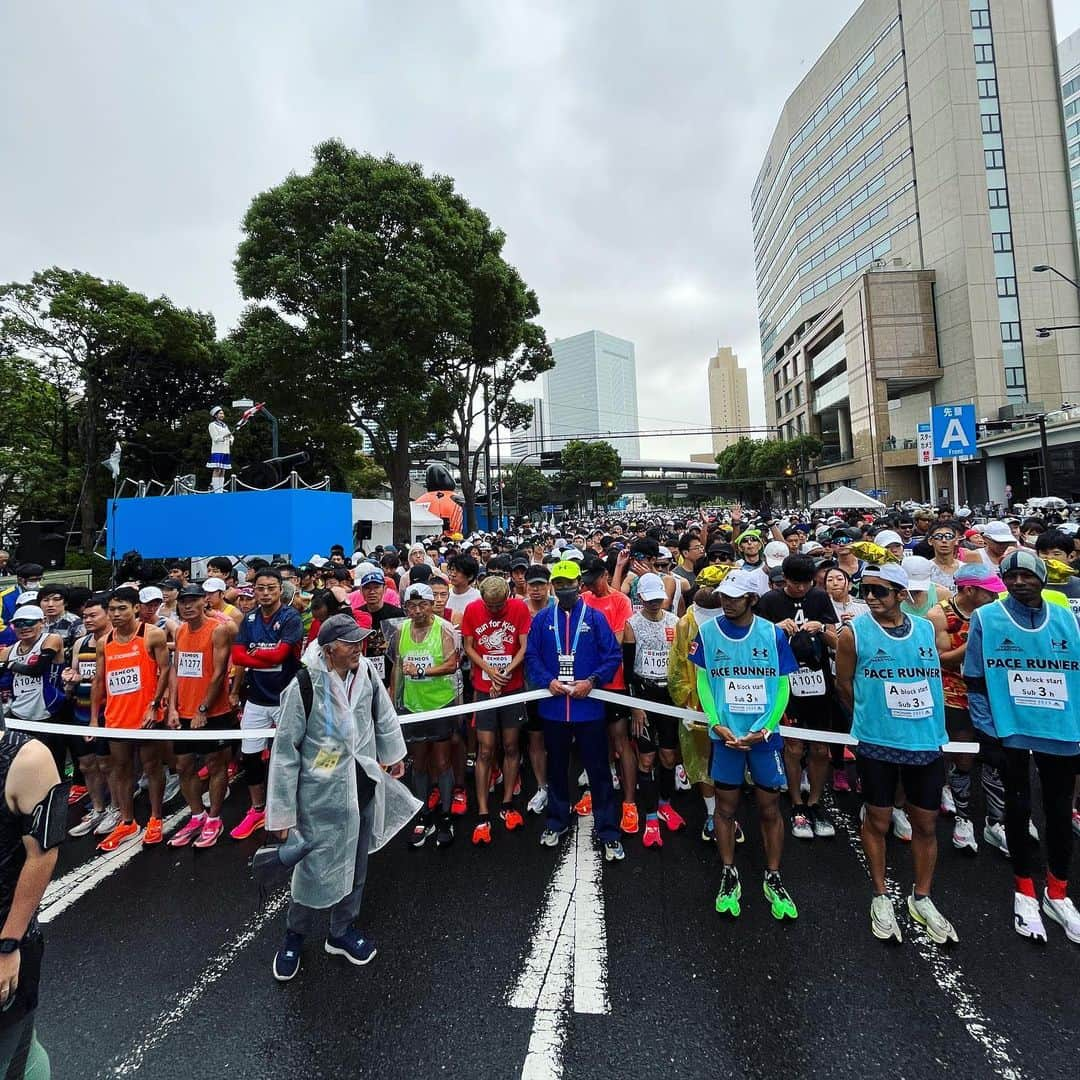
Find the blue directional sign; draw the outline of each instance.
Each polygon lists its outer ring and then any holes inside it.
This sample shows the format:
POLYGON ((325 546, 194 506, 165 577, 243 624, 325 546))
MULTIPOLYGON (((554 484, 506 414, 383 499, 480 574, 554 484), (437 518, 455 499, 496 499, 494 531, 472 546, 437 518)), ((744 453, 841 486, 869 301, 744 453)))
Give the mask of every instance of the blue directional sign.
POLYGON ((933 448, 933 456, 939 458, 957 458, 974 456, 976 452, 976 428, 975 405, 960 405, 936 406, 931 408, 931 421, 933 448))

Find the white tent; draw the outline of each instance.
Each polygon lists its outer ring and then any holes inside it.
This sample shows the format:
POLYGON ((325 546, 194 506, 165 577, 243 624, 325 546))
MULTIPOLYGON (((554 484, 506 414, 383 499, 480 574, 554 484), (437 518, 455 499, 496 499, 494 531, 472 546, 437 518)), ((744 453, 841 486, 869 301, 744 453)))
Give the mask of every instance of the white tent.
MULTIPOLYGON (((371 540, 365 545, 369 548, 378 544, 386 545, 393 542, 393 504, 391 500, 373 499, 352 499, 352 514, 354 527, 360 521, 371 522, 371 540)), ((443 529, 442 519, 432 514, 425 507, 411 503, 411 524, 410 541, 429 536, 442 534, 443 529)))
POLYGON ((844 486, 840 486, 812 504, 810 510, 871 509, 885 509, 885 504, 855 489, 844 486))

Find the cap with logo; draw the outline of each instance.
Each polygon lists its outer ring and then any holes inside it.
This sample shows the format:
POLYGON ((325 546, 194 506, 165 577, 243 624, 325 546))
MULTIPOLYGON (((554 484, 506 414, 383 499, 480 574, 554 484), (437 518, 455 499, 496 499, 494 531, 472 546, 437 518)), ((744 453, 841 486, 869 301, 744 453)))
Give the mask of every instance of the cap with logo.
POLYGON ((385 584, 385 576, 383 572, 380 568, 371 565, 360 577, 358 583, 361 588, 374 584, 385 584))
POLYGON ((577 563, 569 560, 564 559, 554 563, 551 567, 551 580, 564 579, 573 581, 577 581, 581 575, 581 569, 577 563))
POLYGON ((726 575, 717 588, 720 594, 732 598, 738 598, 748 595, 757 595, 759 591, 757 578, 748 572, 737 570, 726 575))
POLYGON ((791 553, 787 544, 782 541, 771 541, 764 547, 764 557, 767 567, 772 568, 780 566, 786 557, 791 553))

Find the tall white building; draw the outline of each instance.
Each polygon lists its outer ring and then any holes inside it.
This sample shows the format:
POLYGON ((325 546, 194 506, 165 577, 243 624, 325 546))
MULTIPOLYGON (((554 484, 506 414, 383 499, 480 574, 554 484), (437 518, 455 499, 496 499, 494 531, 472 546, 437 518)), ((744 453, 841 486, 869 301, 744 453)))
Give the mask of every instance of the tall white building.
POLYGON ((1080 237, 1080 30, 1076 30, 1058 45, 1058 54, 1061 84, 1061 94, 1068 154, 1069 181, 1073 211, 1078 237, 1080 237))
POLYGON ((512 458, 516 461, 528 457, 526 464, 536 465, 537 461, 533 460, 534 456, 549 448, 546 441, 547 427, 545 404, 541 398, 535 397, 527 400, 526 404, 530 404, 533 409, 533 416, 528 426, 512 433, 510 447, 512 458))
POLYGON ((548 426, 545 437, 551 450, 560 449, 573 437, 605 439, 611 442, 623 460, 640 458, 639 437, 608 438, 611 434, 637 431, 639 427, 636 382, 635 350, 632 342, 597 331, 588 331, 568 338, 554 341, 551 346, 556 365, 544 375, 544 395, 548 426))

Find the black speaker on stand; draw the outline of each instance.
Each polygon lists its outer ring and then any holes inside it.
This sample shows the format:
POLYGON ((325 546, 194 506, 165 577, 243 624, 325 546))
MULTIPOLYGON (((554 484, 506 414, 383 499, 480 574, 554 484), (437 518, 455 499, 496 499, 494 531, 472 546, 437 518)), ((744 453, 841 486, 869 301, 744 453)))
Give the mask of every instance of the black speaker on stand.
POLYGON ((15 551, 15 566, 26 563, 38 563, 47 570, 64 569, 66 540, 63 530, 67 524, 63 521, 43 520, 21 522, 19 528, 19 541, 15 551))

